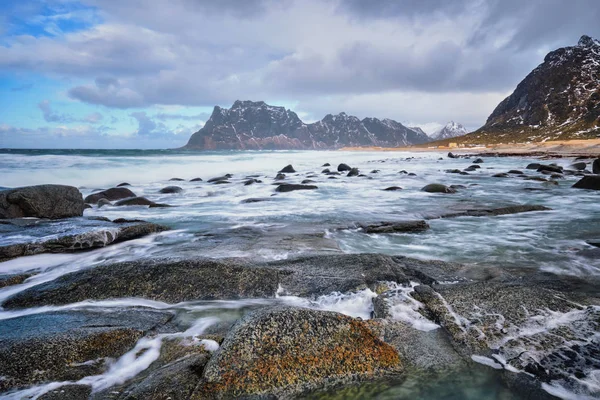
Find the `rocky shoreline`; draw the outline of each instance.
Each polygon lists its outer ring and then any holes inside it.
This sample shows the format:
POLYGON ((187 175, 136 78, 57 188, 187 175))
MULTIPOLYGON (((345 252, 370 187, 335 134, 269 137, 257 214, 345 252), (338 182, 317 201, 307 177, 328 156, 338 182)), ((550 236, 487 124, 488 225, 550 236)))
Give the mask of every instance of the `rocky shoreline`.
MULTIPOLYGON (((201 243, 189 243, 190 249, 167 257, 136 257, 130 261, 92 263, 55 275, 33 268, 21 273, 6 272, 5 265, 45 254, 91 252, 168 231, 168 226, 138 220, 85 217, 84 208, 128 210, 127 206, 168 207, 163 203, 137 195, 125 184, 95 192, 84 198, 75 187, 45 185, 0 191, 0 232, 11 237, 38 235, 40 239, 0 245, 0 398, 87 399, 325 398, 332 392, 357 398, 356 389, 375 395, 409 383, 418 376, 444 377, 468 374, 491 376, 513 398, 533 399, 562 397, 565 391, 588 397, 600 396, 597 384, 600 359, 600 278, 560 275, 522 266, 464 264, 373 253, 345 254, 329 236, 331 232, 356 231, 366 235, 420 235, 437 219, 495 217, 520 213, 548 213, 550 208, 534 204, 460 206, 425 215, 422 219, 358 220, 352 225, 325 221, 321 226, 299 226, 287 235, 235 229, 203 234, 201 243), (292 256, 277 261, 249 257, 208 258, 208 251, 215 246, 253 251, 271 246, 297 249, 292 256)), ((447 155, 463 162, 447 174, 487 174, 493 179, 521 179, 547 188, 566 176, 578 178, 571 191, 600 190, 600 160, 575 160, 569 169, 542 160, 520 170, 480 171, 486 159, 475 159, 463 169, 466 156, 447 155)), ((324 164, 322 173, 298 172, 289 164, 275 177, 225 175, 199 182, 206 185, 270 185, 276 198, 298 190, 319 192, 319 184, 330 179, 368 179, 376 175, 342 163, 337 167, 324 164)), ((421 189, 430 196, 450 197, 470 187, 432 182, 421 189)), ((161 194, 180 195, 183 189, 169 185, 161 194)), ((242 204, 272 200, 260 197, 242 204)))

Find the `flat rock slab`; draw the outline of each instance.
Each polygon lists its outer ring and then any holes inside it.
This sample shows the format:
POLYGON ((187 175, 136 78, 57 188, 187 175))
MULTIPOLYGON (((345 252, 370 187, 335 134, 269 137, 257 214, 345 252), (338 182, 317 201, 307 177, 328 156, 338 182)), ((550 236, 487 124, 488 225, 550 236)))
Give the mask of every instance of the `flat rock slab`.
POLYGON ((51 304, 66 304, 91 299, 104 299, 124 297, 138 297, 170 303, 177 303, 183 301, 252 298, 273 298, 278 288, 278 272, 271 269, 240 265, 234 261, 219 261, 208 259, 198 260, 166 261, 148 260, 107 265, 68 274, 53 281, 41 284, 21 292, 10 298, 2 305, 7 308, 20 308, 51 304))
POLYGON ((0 191, 0 219, 30 217, 54 219, 83 216, 84 204, 82 196, 78 189, 72 186, 56 185, 38 185, 5 190, 0 191))
POLYGON ((383 222, 372 224, 366 224, 360 225, 363 231, 368 234, 395 233, 407 233, 422 232, 427 230, 431 227, 423 220, 418 220, 416 221, 393 221, 383 222))
POLYGON ((5 224, 0 226, 0 232, 5 231, 22 239, 30 236, 32 241, 23 243, 13 243, 0 246, 0 262, 16 257, 47 253, 64 253, 88 250, 142 237, 154 233, 165 231, 170 228, 164 226, 145 222, 129 222, 116 224, 109 221, 86 220, 82 219, 78 222, 71 220, 56 222, 43 222, 39 224, 23 228, 18 225, 14 226, 9 226, 5 224), (78 233, 66 233, 74 231, 78 233))
POLYGON ((252 312, 239 321, 228 334, 219 350, 213 356, 204 370, 205 383, 199 387, 191 398, 198 399, 213 395, 230 396, 275 394, 280 396, 318 387, 330 382, 351 381, 359 377, 372 377, 391 372, 397 373, 402 371, 401 361, 396 350, 379 339, 364 322, 338 313, 290 307, 273 307, 252 312))
POLYGON ((156 311, 132 310, 125 311, 111 310, 111 312, 69 311, 43 313, 2 320, 0 324, 0 375, 6 379, 0 380, 0 391, 32 384, 50 381, 77 380, 85 376, 100 373, 105 369, 104 357, 118 357, 134 346, 138 339, 150 331, 162 326, 171 320, 172 314, 168 312, 156 311))

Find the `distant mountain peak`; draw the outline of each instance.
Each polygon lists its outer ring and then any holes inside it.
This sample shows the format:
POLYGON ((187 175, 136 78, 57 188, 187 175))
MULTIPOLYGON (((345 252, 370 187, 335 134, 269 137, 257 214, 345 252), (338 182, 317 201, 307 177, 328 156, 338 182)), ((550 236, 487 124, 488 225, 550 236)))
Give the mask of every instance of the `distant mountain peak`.
POLYGON ((394 147, 425 143, 429 139, 424 133, 411 130, 400 123, 389 119, 366 118, 362 120, 354 116, 341 112, 335 115, 329 113, 321 120, 311 124, 306 124, 300 120, 296 113, 283 107, 269 105, 262 101, 236 100, 230 109, 215 107, 213 113, 203 128, 193 134, 185 148, 201 150, 226 149, 333 149, 343 147, 377 146, 384 147, 394 147))
POLYGON ((443 127, 432 134, 432 138, 439 140, 447 139, 456 137, 461 136, 467 134, 467 131, 462 124, 452 121, 450 121, 443 127))
POLYGON ((579 39, 578 46, 579 47, 592 48, 596 47, 600 48, 600 41, 597 40, 589 36, 585 35, 584 35, 579 39))

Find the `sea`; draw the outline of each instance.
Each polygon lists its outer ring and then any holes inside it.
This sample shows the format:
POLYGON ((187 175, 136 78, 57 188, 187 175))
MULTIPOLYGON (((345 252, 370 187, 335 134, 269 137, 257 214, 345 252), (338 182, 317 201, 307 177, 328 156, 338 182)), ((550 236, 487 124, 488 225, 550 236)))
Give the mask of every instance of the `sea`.
MULTIPOLYGON (((0 262, 0 274, 34 272, 38 274, 24 284, 0 289, 0 302, 21 290, 74 271, 113 262, 166 257, 244 257, 263 260, 283 260, 314 252, 377 253, 492 267, 528 268, 567 276, 592 277, 600 276, 600 260, 589 241, 600 241, 600 192, 572 189, 578 177, 569 175, 544 182, 523 179, 518 172, 495 178, 498 173, 514 170, 533 176, 536 172, 525 168, 532 162, 554 163, 568 169, 575 159, 563 158, 542 161, 528 157, 484 157, 479 169, 464 175, 446 171, 470 167, 476 157, 448 158, 446 152, 331 151, 230 151, 196 152, 169 150, 45 150, 1 149, 0 154, 0 189, 42 184, 59 184, 77 186, 84 196, 124 183, 137 195, 173 207, 153 208, 142 206, 102 206, 85 210, 84 217, 97 217, 139 219, 169 226, 169 231, 83 253, 67 254, 44 254, 0 262), (430 229, 421 233, 365 234, 359 224, 427 219, 430 229), (448 213, 505 207, 517 205, 542 205, 550 210, 498 216, 439 217, 448 213), (287 173, 284 182, 296 184, 309 178, 319 189, 277 193, 274 178, 280 170, 290 163, 297 173, 287 173), (323 175, 324 168, 335 172, 340 162, 358 168, 363 176, 353 177, 323 175), (430 182, 457 186, 455 194, 432 194, 420 190, 430 182), (231 173, 228 184, 214 185, 207 180, 231 173), (159 189, 174 185, 183 188, 179 194, 162 194, 159 189), (262 182, 245 186, 247 179, 256 179, 262 182), (382 190, 394 186, 402 187, 394 191, 382 190), (248 204, 247 199, 262 199, 248 204)), ((357 317, 369 318, 373 293, 369 289, 353 294, 336 293, 315 300, 283 296, 275 300, 259 299, 233 302, 171 305, 140 299, 123 299, 14 311, 0 310, 0 320, 59 309, 143 307, 174 309, 187 313, 196 321, 190 334, 201 332, 203 326, 225 314, 240 317, 245 311, 274 301, 333 310, 357 317)), ((435 378, 414 376, 401 383, 364 385, 346 393, 322 393, 316 398, 451 398, 488 399, 515 398, 497 379, 489 367, 435 378)), ((107 373, 84 381, 99 390, 138 374, 153 361, 134 356, 141 351, 136 347, 107 373)), ((57 231, 35 230, 2 233, 0 246, 51 238, 57 231)), ((407 309, 403 316, 425 330, 435 328, 407 309)), ((82 223, 78 218, 58 226, 60 232, 77 232, 82 223)), ((152 340, 137 344, 152 355, 161 341, 152 340)), ((35 388, 28 392, 18 392, 7 398, 33 397, 43 389, 35 388)))

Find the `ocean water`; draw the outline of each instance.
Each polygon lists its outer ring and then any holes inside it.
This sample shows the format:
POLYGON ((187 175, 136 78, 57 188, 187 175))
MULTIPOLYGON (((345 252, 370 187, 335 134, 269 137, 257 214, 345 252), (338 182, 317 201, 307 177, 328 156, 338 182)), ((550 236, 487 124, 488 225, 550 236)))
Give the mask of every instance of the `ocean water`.
MULTIPOLYGON (((227 241, 230 235, 279 237, 287 235, 323 233, 345 252, 376 252, 467 263, 535 268, 565 274, 582 276, 600 274, 600 259, 584 255, 591 247, 585 240, 600 239, 600 192, 571 189, 577 177, 567 176, 553 185, 514 177, 494 179, 493 174, 517 168, 531 176, 540 174, 524 168, 535 159, 511 157, 487 157, 479 170, 466 175, 444 173, 446 169, 465 169, 474 159, 449 159, 442 153, 307 151, 240 152, 235 151, 202 153, 147 150, 5 150, 0 153, 0 187, 12 187, 48 183, 75 185, 86 195, 127 181, 135 193, 157 202, 176 206, 171 208, 114 207, 86 210, 85 216, 102 216, 110 218, 137 218, 170 226, 174 231, 123 246, 122 258, 127 259, 127 252, 137 257, 142 253, 154 256, 172 254, 176 250, 183 255, 193 255, 200 250, 207 257, 248 256, 275 259, 291 257, 300 248, 310 252, 311 242, 291 246, 261 246, 227 241), (420 219, 462 209, 503 207, 518 204, 545 205, 553 210, 492 217, 466 217, 429 220, 431 230, 418 234, 367 235, 359 231, 337 229, 367 222, 420 219), (287 164, 293 164, 298 174, 288 174, 284 182, 299 183, 314 173, 318 190, 276 194, 273 177, 287 164), (368 177, 329 179, 321 173, 323 163, 331 163, 333 171, 341 161, 357 168, 368 177), (428 183, 467 186, 454 194, 429 194, 419 190, 428 183), (233 173, 232 184, 210 185, 207 179, 233 173), (177 194, 160 194, 159 189, 170 185, 180 186, 184 192, 177 194), (264 183, 245 186, 241 183, 251 174, 264 183), (241 202, 249 198, 264 198, 270 201, 247 204, 241 202), (404 190, 387 192, 381 189, 398 185, 404 190), (204 182, 188 182, 195 177, 203 178, 204 182), (183 178, 183 182, 170 182, 170 178, 183 178), (398 173, 404 170, 417 176, 398 173)), ((6 235, 0 239, 0 245, 29 240, 29 237, 6 235)), ((566 158, 551 161, 567 168, 573 161, 566 158)))
MULTIPOLYGON (((136 194, 174 207, 150 208, 140 206, 92 208, 85 211, 85 217, 141 219, 167 225, 170 231, 83 253, 35 255, 0 263, 0 274, 37 272, 22 284, 0 289, 0 302, 25 289, 72 272, 110 262, 153 257, 248 257, 266 260, 278 260, 312 252, 381 253, 489 266, 528 268, 584 277, 600 275, 600 259, 586 240, 600 239, 600 193, 570 188, 579 178, 567 175, 553 184, 525 180, 518 177, 496 178, 491 175, 516 168, 533 177, 540 174, 524 168, 534 159, 519 157, 485 157, 480 169, 467 175, 449 174, 445 170, 467 168, 474 159, 448 159, 445 153, 306 151, 243 152, 205 152, 114 150, 0 150, 0 188, 52 183, 77 186, 85 196, 127 181, 136 194), (431 229, 421 233, 393 234, 366 234, 356 228, 359 223, 411 220, 427 218, 431 229), (435 219, 441 214, 469 209, 503 207, 521 204, 544 205, 552 210, 492 217, 466 217, 435 219), (287 164, 292 164, 298 173, 288 174, 284 182, 296 183, 312 178, 319 190, 275 193, 274 176, 287 164), (323 163, 330 163, 332 172, 342 162, 358 168, 366 177, 337 176, 334 180, 321 173, 323 163), (454 194, 430 194, 419 190, 428 183, 466 186, 454 194), (213 185, 206 180, 229 173, 231 184, 213 185), (177 194, 160 194, 161 187, 177 185, 184 190, 177 194), (251 175, 263 182, 247 186, 242 183, 251 175), (263 202, 243 203, 248 198, 269 199, 263 202), (399 191, 382 191, 388 186, 401 186, 399 191), (189 182, 199 176, 203 182, 189 182), (185 181, 169 181, 178 177, 185 181)), ((355 317, 370 318, 375 293, 368 289, 354 293, 333 293, 312 300, 286 295, 284 287, 277 298, 168 304, 144 299, 114 299, 9 311, 0 309, 0 320, 52 311, 111 310, 141 307, 173 311, 190 326, 183 332, 141 339, 133 349, 114 362, 106 373, 79 381, 100 390, 142 372, 157 358, 163 338, 174 335, 191 339, 218 322, 235 320, 248 311, 271 304, 287 304, 341 312, 355 317)), ((443 376, 406 376, 402 381, 373 383, 331 392, 316 393, 310 398, 438 398, 505 399, 518 397, 501 384, 496 373, 490 367, 480 366, 471 371, 443 376)), ((423 331, 440 328, 417 312, 421 304, 408 295, 412 287, 399 287, 392 311, 395 318, 423 331)), ((0 245, 50 238, 57 232, 74 232, 86 223, 77 219, 42 228, 0 234, 0 245)), ((33 398, 61 384, 51 383, 4 396, 12 399, 33 398)), ((555 162, 567 168, 574 160, 567 158, 542 162, 555 162)), ((214 351, 216 344, 206 340, 205 347, 214 351)))

